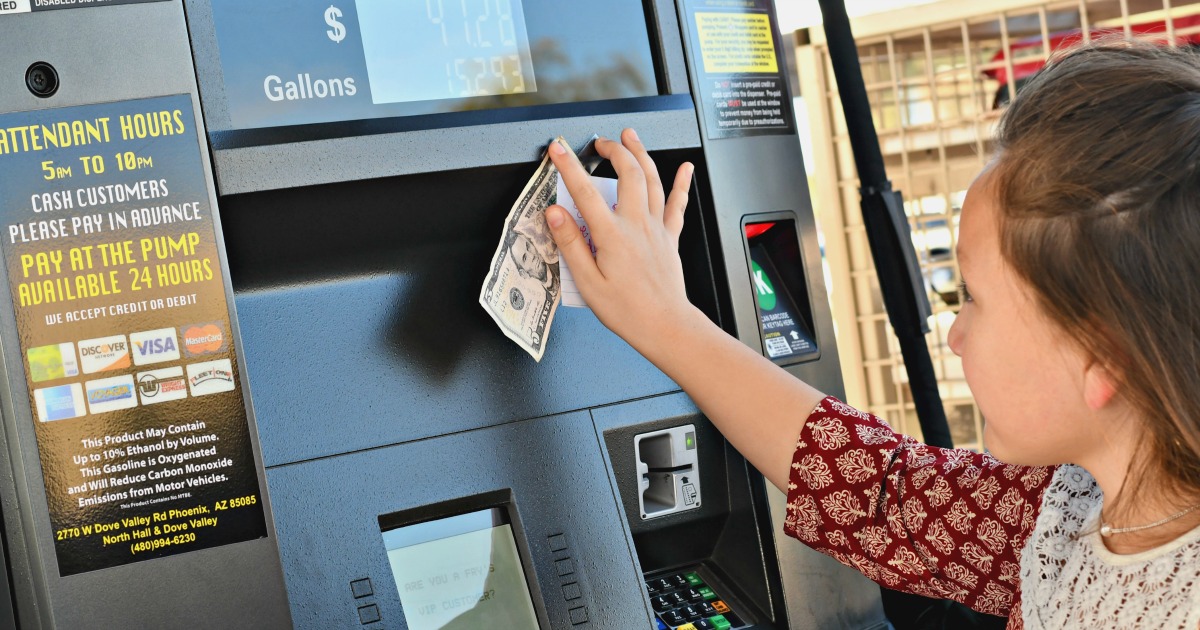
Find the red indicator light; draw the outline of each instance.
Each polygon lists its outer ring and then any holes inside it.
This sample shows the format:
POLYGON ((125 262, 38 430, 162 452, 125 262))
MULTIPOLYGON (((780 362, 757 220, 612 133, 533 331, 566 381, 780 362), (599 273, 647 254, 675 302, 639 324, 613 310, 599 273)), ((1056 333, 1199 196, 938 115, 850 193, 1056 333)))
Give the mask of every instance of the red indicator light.
POLYGON ((747 239, 752 239, 768 231, 776 225, 775 222, 762 223, 748 224, 744 227, 747 239))

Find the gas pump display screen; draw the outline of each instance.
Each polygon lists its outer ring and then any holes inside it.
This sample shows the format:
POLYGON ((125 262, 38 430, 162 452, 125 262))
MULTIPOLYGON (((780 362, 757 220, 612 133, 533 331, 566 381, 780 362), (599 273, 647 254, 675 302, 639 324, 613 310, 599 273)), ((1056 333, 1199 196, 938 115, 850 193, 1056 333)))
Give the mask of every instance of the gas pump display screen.
POLYGON ((383 538, 402 604, 407 625, 412 630, 488 628, 539 628, 510 521, 505 510, 498 508, 483 510, 383 531, 383 538))
POLYGON ((642 0, 566 3, 554 0, 210 0, 219 52, 230 130, 645 96, 658 94, 642 0))

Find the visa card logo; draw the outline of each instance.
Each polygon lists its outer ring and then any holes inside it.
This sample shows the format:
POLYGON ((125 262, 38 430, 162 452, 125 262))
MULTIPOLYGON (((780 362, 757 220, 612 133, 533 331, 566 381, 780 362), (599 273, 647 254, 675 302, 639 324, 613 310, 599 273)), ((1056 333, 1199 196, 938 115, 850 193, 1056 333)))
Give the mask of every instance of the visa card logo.
POLYGON ((130 334, 130 341, 133 348, 133 363, 138 366, 177 360, 181 357, 174 328, 161 329, 130 334))
POLYGON ((34 382, 39 382, 77 376, 79 372, 79 364, 76 358, 74 343, 62 343, 31 348, 27 352, 29 367, 30 379, 34 382))
POLYGON ((54 421, 74 418, 86 415, 85 402, 81 385, 77 383, 34 390, 35 404, 39 421, 44 422, 54 421))
POLYGON ((124 335, 116 335, 114 336, 80 341, 78 345, 83 372, 87 374, 126 368, 131 365, 129 346, 124 335))

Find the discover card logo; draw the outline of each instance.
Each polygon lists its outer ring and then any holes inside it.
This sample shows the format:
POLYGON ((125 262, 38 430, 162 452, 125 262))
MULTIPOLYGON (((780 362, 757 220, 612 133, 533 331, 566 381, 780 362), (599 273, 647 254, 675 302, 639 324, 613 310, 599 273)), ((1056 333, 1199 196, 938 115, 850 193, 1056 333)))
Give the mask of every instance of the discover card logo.
POLYGON ((181 357, 176 338, 175 329, 170 328, 155 330, 130 334, 130 342, 133 348, 133 363, 138 366, 177 360, 181 357))
POLYGON ((113 336, 88 340, 79 342, 79 350, 83 372, 87 374, 130 367, 130 353, 128 344, 124 335, 117 335, 113 336))
POLYGON ((188 389, 182 366, 137 373, 137 385, 143 405, 153 404, 186 398, 188 389))
POLYGON ((134 393, 134 384, 132 375, 121 376, 86 382, 85 386, 87 394, 88 405, 92 414, 131 408, 137 406, 137 399, 134 393))
POLYGON ((236 387, 232 372, 231 361, 226 359, 187 365, 187 376, 192 395, 196 396, 231 391, 236 387))
POLYGON ((35 400, 39 421, 46 422, 80 417, 86 414, 83 392, 80 383, 72 384, 34 390, 35 400))

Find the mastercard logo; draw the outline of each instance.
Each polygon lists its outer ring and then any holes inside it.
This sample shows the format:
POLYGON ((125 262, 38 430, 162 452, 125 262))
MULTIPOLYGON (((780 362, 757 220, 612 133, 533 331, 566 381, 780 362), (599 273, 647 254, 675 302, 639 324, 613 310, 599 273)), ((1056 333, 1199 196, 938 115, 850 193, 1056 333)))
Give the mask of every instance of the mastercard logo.
POLYGON ((189 355, 198 355, 219 352, 225 348, 225 340, 222 328, 215 324, 207 324, 188 327, 183 330, 183 345, 189 355))

